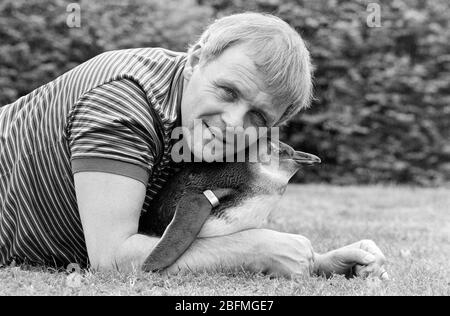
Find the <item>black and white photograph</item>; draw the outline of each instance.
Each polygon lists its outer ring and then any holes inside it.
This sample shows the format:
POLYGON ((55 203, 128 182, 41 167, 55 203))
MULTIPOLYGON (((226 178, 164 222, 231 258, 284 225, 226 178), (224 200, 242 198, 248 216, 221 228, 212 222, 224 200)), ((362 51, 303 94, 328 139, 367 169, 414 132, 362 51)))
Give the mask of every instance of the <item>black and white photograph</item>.
POLYGON ((450 1, 441 0, 0 0, 0 296, 166 296, 156 303, 166 311, 204 314, 218 312, 275 312, 296 306, 293 296, 450 296, 450 1))

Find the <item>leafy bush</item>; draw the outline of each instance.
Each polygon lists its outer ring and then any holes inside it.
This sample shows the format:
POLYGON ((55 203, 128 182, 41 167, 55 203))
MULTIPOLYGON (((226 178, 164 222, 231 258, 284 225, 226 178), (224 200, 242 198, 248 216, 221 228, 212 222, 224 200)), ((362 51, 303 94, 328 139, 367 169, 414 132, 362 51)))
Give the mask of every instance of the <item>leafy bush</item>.
POLYGON ((358 183, 390 182, 432 185, 450 181, 450 33, 448 18, 450 6, 447 0, 407 0, 381 1, 381 28, 367 27, 367 1, 309 0, 258 0, 254 1, 232 0, 195 1, 157 0, 81 2, 82 28, 68 28, 66 22, 68 1, 30 0, 5 0, 0 3, 0 104, 7 104, 82 62, 105 50, 149 46, 160 46, 175 50, 185 50, 211 18, 248 10, 274 13, 295 27, 308 43, 315 66, 315 101, 311 109, 299 115, 283 128, 283 139, 297 148, 318 154, 325 162, 319 167, 307 169, 296 181, 324 181, 343 184, 358 183))
POLYGON ((0 104, 4 105, 11 102, 41 85, 52 80, 66 71, 104 51, 123 48, 142 47, 164 47, 175 50, 185 50, 187 43, 194 40, 211 16, 212 11, 209 7, 197 5, 195 1, 160 0, 106 1, 84 1, 80 2, 81 14, 81 28, 69 28, 66 23, 68 15, 66 11, 68 4, 77 2, 62 0, 1 0, 0 8, 0 104))

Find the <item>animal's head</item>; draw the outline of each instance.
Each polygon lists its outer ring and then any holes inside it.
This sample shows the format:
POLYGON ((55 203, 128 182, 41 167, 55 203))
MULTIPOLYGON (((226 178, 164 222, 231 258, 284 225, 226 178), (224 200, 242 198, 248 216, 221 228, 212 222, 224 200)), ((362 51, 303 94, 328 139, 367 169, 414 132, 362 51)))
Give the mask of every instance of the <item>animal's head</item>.
POLYGON ((256 173, 261 177, 264 177, 268 179, 273 179, 270 181, 276 181, 280 185, 286 186, 289 180, 304 166, 308 166, 320 163, 321 161, 319 157, 305 152, 295 150, 290 146, 282 142, 271 142, 266 146, 269 150, 261 150, 258 154, 261 162, 257 164, 257 169, 256 173))
MULTIPOLYGON (((218 206, 212 210, 212 216, 208 218, 201 231, 199 236, 206 237, 230 234, 239 231, 263 226, 271 211, 276 208, 291 178, 302 166, 320 163, 320 158, 311 154, 295 150, 283 142, 275 143, 271 142, 266 145, 258 146, 256 150, 258 162, 252 162, 224 164, 221 167, 223 176, 233 177, 234 181, 239 181, 237 188, 233 187, 235 193, 231 197, 227 198, 218 206)), ((251 155, 246 157, 249 159, 251 155)))

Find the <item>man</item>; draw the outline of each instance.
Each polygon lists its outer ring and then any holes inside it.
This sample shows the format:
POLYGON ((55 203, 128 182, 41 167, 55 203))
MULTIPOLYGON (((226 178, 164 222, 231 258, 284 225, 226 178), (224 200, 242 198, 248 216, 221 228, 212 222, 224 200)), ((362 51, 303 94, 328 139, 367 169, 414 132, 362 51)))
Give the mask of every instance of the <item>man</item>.
MULTIPOLYGON (((125 269, 140 268, 159 239, 137 234, 140 213, 147 209, 163 183, 170 178, 172 167, 170 152, 172 146, 171 131, 181 125, 191 132, 200 119, 205 137, 189 147, 194 156, 201 157, 203 148, 214 142, 227 142, 214 134, 214 128, 224 131, 228 127, 276 126, 287 120, 309 104, 312 87, 309 54, 300 36, 282 20, 270 15, 247 13, 222 18, 212 24, 186 54, 155 48, 122 50, 104 53, 88 61, 0 110, 0 265, 14 260, 62 266, 74 262, 88 264, 97 269, 125 269)), ((364 241, 321 255, 315 254, 308 240, 302 236, 263 229, 252 229, 227 236, 199 239, 166 271, 233 269, 243 267, 249 270, 287 276, 308 273, 329 275, 333 273, 349 274, 357 267, 360 274, 386 276, 383 269, 384 257, 374 242, 364 241)))

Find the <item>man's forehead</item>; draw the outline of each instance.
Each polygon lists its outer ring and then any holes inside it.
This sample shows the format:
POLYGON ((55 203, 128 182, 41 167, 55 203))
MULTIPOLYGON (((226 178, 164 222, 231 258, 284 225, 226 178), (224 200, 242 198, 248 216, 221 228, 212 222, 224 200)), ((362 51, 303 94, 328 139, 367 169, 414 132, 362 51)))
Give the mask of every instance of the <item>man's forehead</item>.
POLYGON ((220 74, 233 77, 229 79, 236 79, 243 78, 248 85, 251 85, 253 83, 257 85, 259 89, 264 90, 264 87, 262 75, 258 70, 253 60, 249 57, 247 53, 246 45, 238 45, 227 49, 221 54, 217 60, 217 66, 220 74))
POLYGON ((231 65, 228 69, 229 70, 227 74, 232 78, 229 78, 235 81, 235 82, 243 87, 243 89, 247 89, 249 93, 259 91, 265 92, 266 88, 261 77, 262 76, 256 69, 246 65, 236 63, 231 65))

